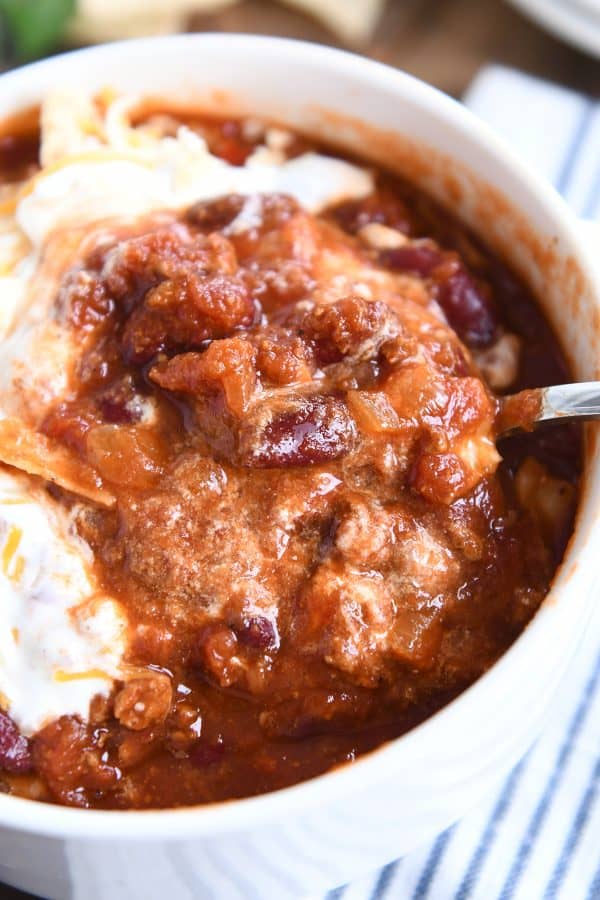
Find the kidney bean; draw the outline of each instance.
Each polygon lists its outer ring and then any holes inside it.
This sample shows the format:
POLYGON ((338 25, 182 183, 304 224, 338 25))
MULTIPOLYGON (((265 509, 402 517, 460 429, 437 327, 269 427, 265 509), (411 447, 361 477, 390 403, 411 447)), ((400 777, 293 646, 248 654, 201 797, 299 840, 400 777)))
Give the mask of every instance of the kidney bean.
POLYGON ((463 268, 453 273, 439 285, 438 300, 451 325, 465 343, 474 347, 483 347, 491 342, 497 327, 497 319, 490 301, 478 287, 472 277, 463 268))
POLYGON ((379 260, 382 265, 393 270, 407 271, 418 275, 424 278, 428 277, 436 266, 442 261, 442 254, 436 249, 425 244, 409 244, 401 247, 383 250, 379 255, 379 260))
POLYGON ((343 457, 352 449, 356 436, 356 426, 345 404, 336 398, 319 396, 299 400, 274 417, 263 427, 252 426, 242 431, 240 437, 239 454, 242 465, 262 468, 312 465, 343 457))
POLYGON ((137 393, 131 379, 127 377, 114 383, 98 396, 97 405, 104 421, 115 424, 133 424, 141 419, 143 411, 143 397, 137 393))
POLYGON ((280 642, 278 631, 276 625, 267 617, 258 615, 250 617, 244 619, 241 627, 237 629, 238 638, 242 644, 257 650, 265 651, 278 649, 280 642))
POLYGON ((138 419, 123 401, 109 396, 107 396, 98 400, 98 406, 104 420, 109 423, 116 424, 131 424, 138 419))
POLYGON ((16 773, 29 771, 32 767, 32 762, 29 741, 18 730, 17 726, 8 714, 0 711, 0 768, 6 771, 16 773))

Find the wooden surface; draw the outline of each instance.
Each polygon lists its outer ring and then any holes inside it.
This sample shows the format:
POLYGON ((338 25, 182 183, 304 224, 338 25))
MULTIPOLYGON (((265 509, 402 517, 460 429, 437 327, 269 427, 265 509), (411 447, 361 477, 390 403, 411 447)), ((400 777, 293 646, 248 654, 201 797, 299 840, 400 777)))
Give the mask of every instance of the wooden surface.
MULTIPOLYGON (((355 49, 388 64, 400 67, 455 96, 460 96, 480 67, 489 62, 503 63, 596 95, 600 95, 600 61, 561 42, 533 24, 504 0, 388 0, 384 14, 371 42, 355 49)), ((314 21, 269 0, 247 0, 221 13, 196 19, 194 25, 197 30, 237 31, 281 35, 338 45, 334 37, 314 21)))
MULTIPOLYGON (((398 66, 453 95, 459 97, 482 65, 491 62, 503 63, 600 97, 600 62, 570 47, 541 30, 502 0, 389 0, 385 12, 371 42, 365 46, 350 48, 391 65, 398 66)), ((192 30, 247 32, 279 35, 337 45, 335 38, 314 21, 269 0, 245 0, 240 5, 218 14, 196 18, 191 23, 192 30)), ((0 900, 14 900, 30 896, 0 884, 0 900)))

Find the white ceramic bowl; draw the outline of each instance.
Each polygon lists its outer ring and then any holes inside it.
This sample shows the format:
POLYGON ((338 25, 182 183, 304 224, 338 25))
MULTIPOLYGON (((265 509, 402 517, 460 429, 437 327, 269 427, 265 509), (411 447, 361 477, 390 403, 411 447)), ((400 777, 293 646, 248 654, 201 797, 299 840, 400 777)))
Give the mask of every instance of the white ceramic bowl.
MULTIPOLYGON (((351 765, 292 788, 256 798, 200 808, 157 812, 102 812, 67 809, 0 795, 0 879, 50 898, 161 898, 165 897, 282 898, 300 896, 338 884, 401 855, 450 824, 500 781, 539 732, 554 692, 576 648, 591 611, 599 545, 600 471, 597 434, 589 429, 582 503, 575 534, 548 598, 528 628, 492 670, 446 708, 413 731, 351 765)), ((402 172, 447 203, 523 272, 537 293, 562 340, 579 379, 598 378, 600 278, 584 252, 582 230, 554 191, 514 159, 492 133, 457 103, 403 73, 345 53, 301 43, 266 38, 223 35, 191 35, 110 45, 51 59, 0 77, 0 118, 39 101, 50 88, 65 86, 93 90, 106 85, 200 103, 210 111, 259 113, 305 129, 402 172)))

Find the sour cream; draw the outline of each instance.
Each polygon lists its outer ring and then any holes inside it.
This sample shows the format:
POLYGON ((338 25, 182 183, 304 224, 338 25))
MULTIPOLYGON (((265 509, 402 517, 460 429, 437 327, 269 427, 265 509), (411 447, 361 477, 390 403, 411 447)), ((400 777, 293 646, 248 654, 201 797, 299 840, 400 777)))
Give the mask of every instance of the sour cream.
POLYGON ((123 609, 115 600, 98 592, 91 573, 89 548, 73 533, 67 513, 42 491, 35 491, 26 479, 0 470, 0 678, 1 706, 6 708, 24 735, 30 735, 58 716, 69 714, 87 718, 91 699, 98 694, 107 695, 119 673, 126 644, 127 622, 123 609))
POLYGON ((316 213, 339 201, 364 197, 373 191, 373 175, 368 171, 342 160, 310 152, 286 161, 279 153, 263 147, 250 156, 242 166, 234 166, 210 153, 203 139, 183 126, 175 138, 164 138, 137 151, 117 151, 107 146, 63 159, 34 177, 29 190, 17 206, 15 220, 34 246, 40 246, 48 236, 59 228, 83 225, 110 217, 133 217, 161 209, 178 209, 196 202, 234 193, 246 196, 273 192, 291 195, 309 212, 316 213))

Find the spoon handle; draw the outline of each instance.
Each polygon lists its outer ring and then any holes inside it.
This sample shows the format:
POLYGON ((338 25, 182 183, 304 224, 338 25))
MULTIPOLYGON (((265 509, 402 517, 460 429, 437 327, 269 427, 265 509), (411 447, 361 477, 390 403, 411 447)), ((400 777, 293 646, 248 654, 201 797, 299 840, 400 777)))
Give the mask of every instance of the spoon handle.
POLYGON ((576 420, 587 420, 600 419, 600 381, 593 382, 565 384, 535 389, 526 389, 516 394, 501 398, 499 415, 496 423, 497 427, 496 436, 500 438, 520 430, 531 431, 538 423, 566 422, 576 420))
POLYGON ((600 419, 600 382, 586 382, 551 386, 540 390, 540 410, 536 420, 542 422, 551 420, 588 419, 600 419))

